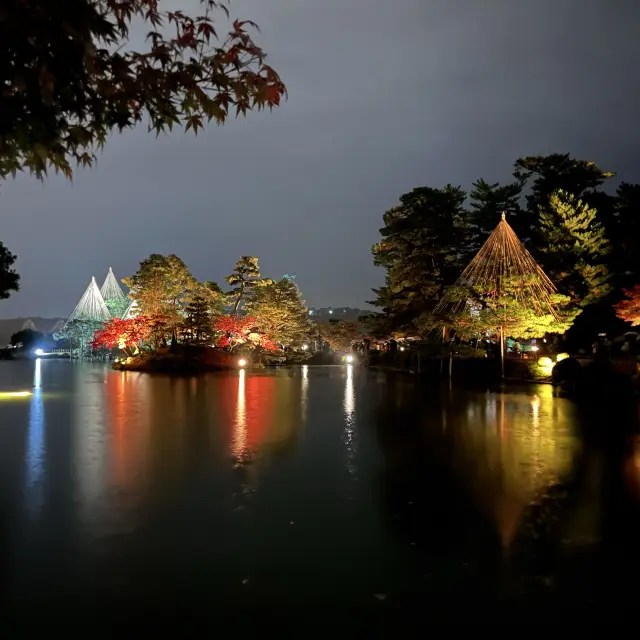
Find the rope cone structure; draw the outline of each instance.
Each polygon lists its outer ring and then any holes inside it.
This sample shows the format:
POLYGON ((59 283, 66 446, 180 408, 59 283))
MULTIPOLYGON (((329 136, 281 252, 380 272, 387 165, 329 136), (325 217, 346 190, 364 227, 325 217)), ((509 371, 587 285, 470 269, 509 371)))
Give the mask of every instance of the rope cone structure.
POLYGON ((94 276, 77 305, 67 321, 66 325, 75 320, 88 320, 100 322, 105 322, 112 318, 98 287, 94 276))
POLYGON ((110 301, 118 301, 126 299, 126 296, 122 290, 117 280, 111 267, 109 267, 108 273, 100 290, 101 295, 105 302, 110 301))
MULTIPOLYGON (((558 318, 552 298, 557 292, 556 288, 519 239, 506 220, 505 213, 502 213, 502 219, 479 251, 459 277, 454 286, 472 288, 484 298, 498 298, 503 292, 503 283, 508 282, 508 292, 538 314, 551 314, 554 318, 558 318)), ((469 300, 445 294, 433 310, 439 315, 456 315, 465 311, 469 305, 469 300)))

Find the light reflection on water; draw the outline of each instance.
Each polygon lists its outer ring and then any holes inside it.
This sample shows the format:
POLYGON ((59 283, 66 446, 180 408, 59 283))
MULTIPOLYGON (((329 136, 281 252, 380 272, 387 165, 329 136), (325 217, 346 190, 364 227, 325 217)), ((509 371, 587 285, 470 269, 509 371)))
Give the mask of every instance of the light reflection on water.
POLYGON ((45 416, 42 392, 42 360, 37 358, 34 365, 33 390, 30 401, 29 412, 28 439, 26 458, 26 479, 28 508, 32 516, 35 516, 42 506, 43 500, 43 483, 45 448, 45 416))
MULTIPOLYGON (((98 582, 140 560, 143 589, 147 566, 163 566, 169 559, 182 569, 185 583, 202 575, 215 575, 224 593, 227 577, 236 586, 253 571, 268 570, 265 591, 277 581, 282 593, 314 588, 324 596, 336 589, 360 589, 368 572, 377 572, 375 589, 384 591, 384 566, 397 581, 416 571, 416 559, 407 560, 405 545, 433 555, 431 562, 443 562, 442 548, 455 539, 451 571, 458 570, 469 553, 481 558, 489 547, 467 548, 468 540, 480 539, 488 521, 495 539, 508 551, 527 531, 524 524, 537 505, 572 476, 582 452, 577 411, 571 402, 553 397, 551 386, 538 386, 528 392, 476 393, 419 384, 354 367, 304 367, 264 372, 241 371, 189 379, 178 379, 112 371, 99 365, 36 361, 21 380, 14 380, 16 369, 0 369, 0 382, 35 386, 31 398, 0 405, 0 456, 4 464, 4 482, 13 503, 29 516, 29 531, 39 531, 66 568, 85 562, 85 547, 124 559, 117 570, 105 559, 104 574, 95 574, 98 582), (11 459, 20 460, 19 475, 11 477, 11 459), (413 529, 403 539, 395 529, 413 529)), ((568 518, 569 538, 595 540, 593 509, 588 517, 568 518)), ((640 499, 640 440, 624 470, 640 499)), ((13 539, 29 564, 33 539, 21 534, 19 519, 13 539)), ((591 487, 576 488, 592 504, 591 487)), ((599 485, 596 464, 591 483, 599 485)))

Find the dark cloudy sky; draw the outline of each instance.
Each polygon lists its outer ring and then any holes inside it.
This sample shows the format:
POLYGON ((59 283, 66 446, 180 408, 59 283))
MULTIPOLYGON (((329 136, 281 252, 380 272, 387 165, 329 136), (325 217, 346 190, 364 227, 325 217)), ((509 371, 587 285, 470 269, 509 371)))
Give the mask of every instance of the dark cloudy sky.
MULTIPOLYGON (((8 301, 0 301, 0 317, 68 315, 93 274, 101 280, 111 264, 120 278, 135 271, 140 260, 152 252, 179 254, 199 279, 223 280, 241 253, 260 256, 264 274, 273 277, 295 272, 309 305, 362 305, 383 275, 371 264, 370 247, 376 240, 382 214, 405 192, 419 185, 441 186, 449 182, 467 187, 479 176, 492 181, 507 179, 517 156, 567 151, 619 172, 620 178, 640 182, 640 6, 633 0, 232 0, 232 14, 256 20, 263 29, 259 39, 288 86, 290 98, 279 110, 212 127, 196 139, 179 131, 157 140, 142 129, 113 137, 95 169, 77 172, 73 185, 56 176, 42 184, 25 176, 3 186, 0 198, 0 239, 18 255, 23 290, 8 301)), ((166 5, 194 7, 198 0, 165 0, 166 5)))

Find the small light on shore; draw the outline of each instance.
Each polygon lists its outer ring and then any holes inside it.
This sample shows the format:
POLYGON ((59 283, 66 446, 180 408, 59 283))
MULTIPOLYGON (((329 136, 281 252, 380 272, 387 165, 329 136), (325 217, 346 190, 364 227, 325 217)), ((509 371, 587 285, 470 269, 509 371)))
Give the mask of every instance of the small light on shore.
POLYGON ((242 358, 238 360, 238 366, 242 368, 246 366, 247 363, 245 359, 242 358))
POLYGON ((354 358, 353 359, 353 355, 350 355, 350 354, 346 356, 346 362, 348 363, 352 363, 354 358))
POLYGON ((534 345, 534 346, 531 347, 531 351, 536 352, 539 350, 539 347, 534 345))

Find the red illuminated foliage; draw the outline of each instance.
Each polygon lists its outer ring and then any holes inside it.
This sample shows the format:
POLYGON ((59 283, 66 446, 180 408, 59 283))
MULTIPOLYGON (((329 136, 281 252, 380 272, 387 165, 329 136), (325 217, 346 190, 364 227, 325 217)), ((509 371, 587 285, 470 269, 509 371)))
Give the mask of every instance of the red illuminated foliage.
POLYGON ((616 315, 623 320, 632 324, 632 326, 636 326, 640 325, 640 283, 630 290, 624 290, 626 298, 615 305, 616 315))
POLYGON ((213 332, 219 335, 216 341, 216 347, 232 350, 237 346, 244 345, 255 348, 258 347, 265 350, 273 351, 279 348, 271 339, 255 330, 256 319, 252 317, 243 317, 235 315, 224 315, 216 318, 213 324, 213 332))
POLYGON ((114 318, 104 325, 104 327, 96 332, 92 344, 93 348, 99 348, 104 347, 110 349, 116 347, 120 347, 128 355, 132 355, 136 347, 150 338, 154 327, 154 319, 144 315, 140 315, 129 319, 114 318))

